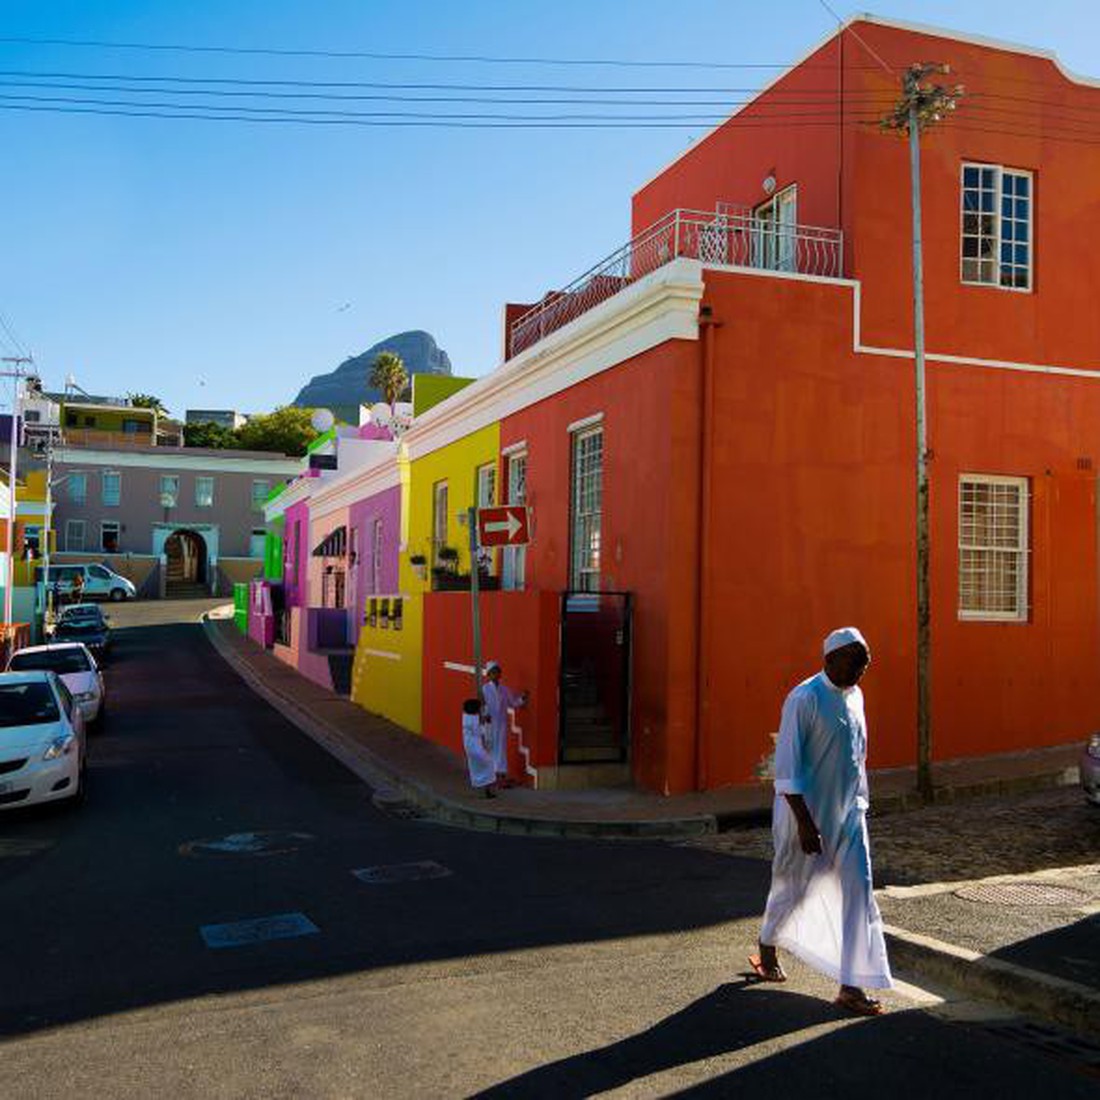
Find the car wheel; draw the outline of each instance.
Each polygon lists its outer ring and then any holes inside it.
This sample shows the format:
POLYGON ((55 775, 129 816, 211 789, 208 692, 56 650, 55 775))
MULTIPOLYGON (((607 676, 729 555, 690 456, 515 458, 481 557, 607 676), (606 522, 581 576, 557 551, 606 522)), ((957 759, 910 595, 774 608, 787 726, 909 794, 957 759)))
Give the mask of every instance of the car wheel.
POLYGON ((95 720, 92 724, 93 730, 97 733, 102 733, 106 727, 107 721, 107 707, 105 701, 101 706, 95 720))
POLYGON ((77 781, 77 788, 70 798, 65 801, 65 807, 74 808, 83 805, 86 799, 87 785, 87 759, 86 752, 82 759, 77 781))
POLYGON ((112 602, 118 602, 123 601, 126 597, 126 592, 120 588, 113 588, 110 592, 109 597, 112 602))

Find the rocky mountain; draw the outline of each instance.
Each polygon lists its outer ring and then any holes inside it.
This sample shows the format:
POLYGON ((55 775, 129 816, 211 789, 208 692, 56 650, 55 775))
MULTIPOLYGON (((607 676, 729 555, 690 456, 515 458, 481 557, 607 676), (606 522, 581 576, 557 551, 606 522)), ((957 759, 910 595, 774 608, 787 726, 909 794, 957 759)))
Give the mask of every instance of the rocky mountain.
POLYGON ((330 409, 338 418, 357 424, 359 404, 372 404, 382 399, 381 393, 369 386, 367 381, 376 356, 383 350, 393 351, 401 357, 410 376, 417 374, 451 375, 452 369, 449 357, 428 332, 415 330, 397 334, 380 341, 359 355, 347 359, 331 372, 315 376, 300 391, 292 404, 301 407, 322 407, 330 409))

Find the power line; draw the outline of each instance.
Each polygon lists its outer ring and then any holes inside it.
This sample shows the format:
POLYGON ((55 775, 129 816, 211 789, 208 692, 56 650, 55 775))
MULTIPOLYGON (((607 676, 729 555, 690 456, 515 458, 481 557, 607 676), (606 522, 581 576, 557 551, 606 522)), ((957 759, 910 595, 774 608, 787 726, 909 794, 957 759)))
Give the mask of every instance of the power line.
POLYGON ((37 45, 128 51, 291 57, 309 57, 329 59, 516 65, 534 65, 580 67, 699 69, 726 70, 770 70, 791 68, 790 62, 776 63, 751 62, 747 63, 627 59, 619 58, 567 58, 382 52, 367 51, 188 45, 30 37, 26 36, 1 36, 0 44, 37 45))

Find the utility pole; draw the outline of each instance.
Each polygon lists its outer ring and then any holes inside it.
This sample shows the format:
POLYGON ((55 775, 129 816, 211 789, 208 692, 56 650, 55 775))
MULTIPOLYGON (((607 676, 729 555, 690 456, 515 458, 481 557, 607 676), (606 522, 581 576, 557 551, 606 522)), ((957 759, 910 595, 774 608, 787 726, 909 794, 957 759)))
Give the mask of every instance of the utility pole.
POLYGON ((932 800, 931 749, 932 744, 930 671, 931 651, 931 631, 929 573, 929 494, 925 354, 924 292, 922 245, 920 140, 923 132, 942 120, 963 94, 963 86, 921 85, 929 75, 949 73, 948 65, 919 63, 911 66, 903 76, 903 96, 894 109, 882 122, 884 128, 908 134, 912 212, 912 247, 916 428, 917 702, 917 788, 926 802, 932 800))
POLYGON ((18 431, 18 423, 20 412, 20 383, 26 372, 23 367, 34 362, 29 356, 0 357, 0 362, 11 366, 0 372, 1 376, 13 378, 13 392, 10 439, 8 523, 6 550, 6 572, 4 596, 4 644, 10 647, 13 613, 14 575, 14 549, 16 514, 16 494, 18 431))

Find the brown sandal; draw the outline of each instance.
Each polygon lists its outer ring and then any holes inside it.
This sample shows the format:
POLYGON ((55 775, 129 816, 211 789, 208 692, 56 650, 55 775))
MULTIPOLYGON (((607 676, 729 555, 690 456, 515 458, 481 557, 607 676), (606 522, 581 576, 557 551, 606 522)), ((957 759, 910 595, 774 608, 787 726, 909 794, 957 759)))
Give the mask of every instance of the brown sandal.
POLYGON ((883 1014, 885 1010, 881 1002, 868 997, 863 992, 841 992, 834 1001, 835 1005, 859 1016, 872 1017, 883 1014))
POLYGON ((752 954, 748 959, 749 964, 759 980, 766 982, 780 983, 787 981, 787 976, 777 961, 772 967, 764 966, 761 956, 752 954))

